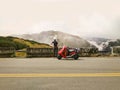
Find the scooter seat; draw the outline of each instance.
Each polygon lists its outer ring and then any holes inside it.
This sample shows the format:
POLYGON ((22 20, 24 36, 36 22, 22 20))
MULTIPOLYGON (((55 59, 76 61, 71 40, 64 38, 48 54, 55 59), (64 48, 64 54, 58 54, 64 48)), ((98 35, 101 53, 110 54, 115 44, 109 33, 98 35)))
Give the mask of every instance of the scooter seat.
POLYGON ((70 49, 69 52, 73 52, 74 50, 75 49, 70 49))

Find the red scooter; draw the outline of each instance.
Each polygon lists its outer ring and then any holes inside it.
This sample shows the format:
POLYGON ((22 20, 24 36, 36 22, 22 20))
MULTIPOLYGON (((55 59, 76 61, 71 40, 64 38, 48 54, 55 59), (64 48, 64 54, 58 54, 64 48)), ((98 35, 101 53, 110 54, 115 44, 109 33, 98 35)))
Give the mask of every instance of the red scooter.
POLYGON ((59 60, 63 58, 74 58, 76 61, 79 57, 79 50, 75 48, 70 48, 72 49, 65 47, 67 46, 63 46, 63 48, 58 51, 58 56, 57 57, 59 60))

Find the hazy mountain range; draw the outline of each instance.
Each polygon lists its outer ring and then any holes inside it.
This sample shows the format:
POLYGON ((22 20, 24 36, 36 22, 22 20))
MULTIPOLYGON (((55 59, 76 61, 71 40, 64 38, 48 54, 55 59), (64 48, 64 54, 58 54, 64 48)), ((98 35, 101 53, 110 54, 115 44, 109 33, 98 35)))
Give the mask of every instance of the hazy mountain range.
POLYGON ((28 34, 18 35, 14 35, 20 38, 31 40, 37 41, 37 42, 41 43, 45 43, 51 45, 51 44, 54 39, 58 39, 57 40, 59 44, 59 47, 62 47, 64 45, 71 47, 79 48, 82 47, 89 47, 94 46, 98 48, 100 50, 102 50, 103 44, 114 46, 120 46, 119 39, 117 40, 116 38, 116 40, 104 38, 94 37, 82 37, 82 38, 78 36, 69 34, 67 33, 62 32, 58 31, 44 31, 40 33, 28 34))
POLYGON ((111 39, 104 38, 94 37, 84 37, 84 39, 86 39, 88 41, 93 41, 97 43, 99 45, 104 42, 111 40, 111 39))
POLYGON ((55 39, 57 39, 58 42, 60 47, 63 47, 61 46, 65 45, 69 47, 74 47, 78 48, 83 47, 90 47, 91 45, 88 41, 78 36, 73 35, 66 33, 65 33, 58 31, 42 31, 44 32, 33 34, 29 34, 17 35, 17 37, 27 39, 36 41, 40 43, 52 44, 50 43, 55 39))
POLYGON ((91 44, 95 46, 100 50, 102 50, 104 45, 111 47, 116 46, 120 46, 120 39, 109 39, 105 38, 93 37, 85 37, 86 40, 91 44))

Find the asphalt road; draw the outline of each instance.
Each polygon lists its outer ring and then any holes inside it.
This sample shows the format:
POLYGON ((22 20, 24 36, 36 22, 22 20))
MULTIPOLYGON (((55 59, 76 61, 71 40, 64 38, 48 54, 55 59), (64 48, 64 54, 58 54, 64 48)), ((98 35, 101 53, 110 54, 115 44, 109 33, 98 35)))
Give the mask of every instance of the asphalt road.
POLYGON ((58 60, 55 58, 0 58, 0 90, 120 90, 120 57, 98 57, 100 58, 94 57, 80 57, 79 60, 66 59, 58 60), (41 74, 46 75, 46 77, 41 76, 41 74), (2 74, 5 74, 6 76, 5 78, 2 74), (11 76, 10 77, 11 74, 15 74, 11 76), (98 73, 98 76, 95 74, 98 73), (52 73, 52 77, 50 76, 52 73), (102 74, 103 72, 103 75, 99 75, 102 74), (112 74, 114 73, 115 75, 112 74), (18 77, 16 76, 19 75, 18 77), (56 75, 57 73, 57 77, 56 75))

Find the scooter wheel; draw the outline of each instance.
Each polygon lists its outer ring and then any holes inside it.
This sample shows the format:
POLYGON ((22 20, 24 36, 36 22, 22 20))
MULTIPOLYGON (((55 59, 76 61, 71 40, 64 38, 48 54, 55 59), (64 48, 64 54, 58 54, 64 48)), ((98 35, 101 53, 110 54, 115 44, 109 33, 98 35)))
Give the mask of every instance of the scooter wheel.
POLYGON ((78 55, 74 55, 74 59, 76 60, 80 57, 78 55))
POLYGON ((62 57, 59 55, 56 57, 60 60, 62 57))

